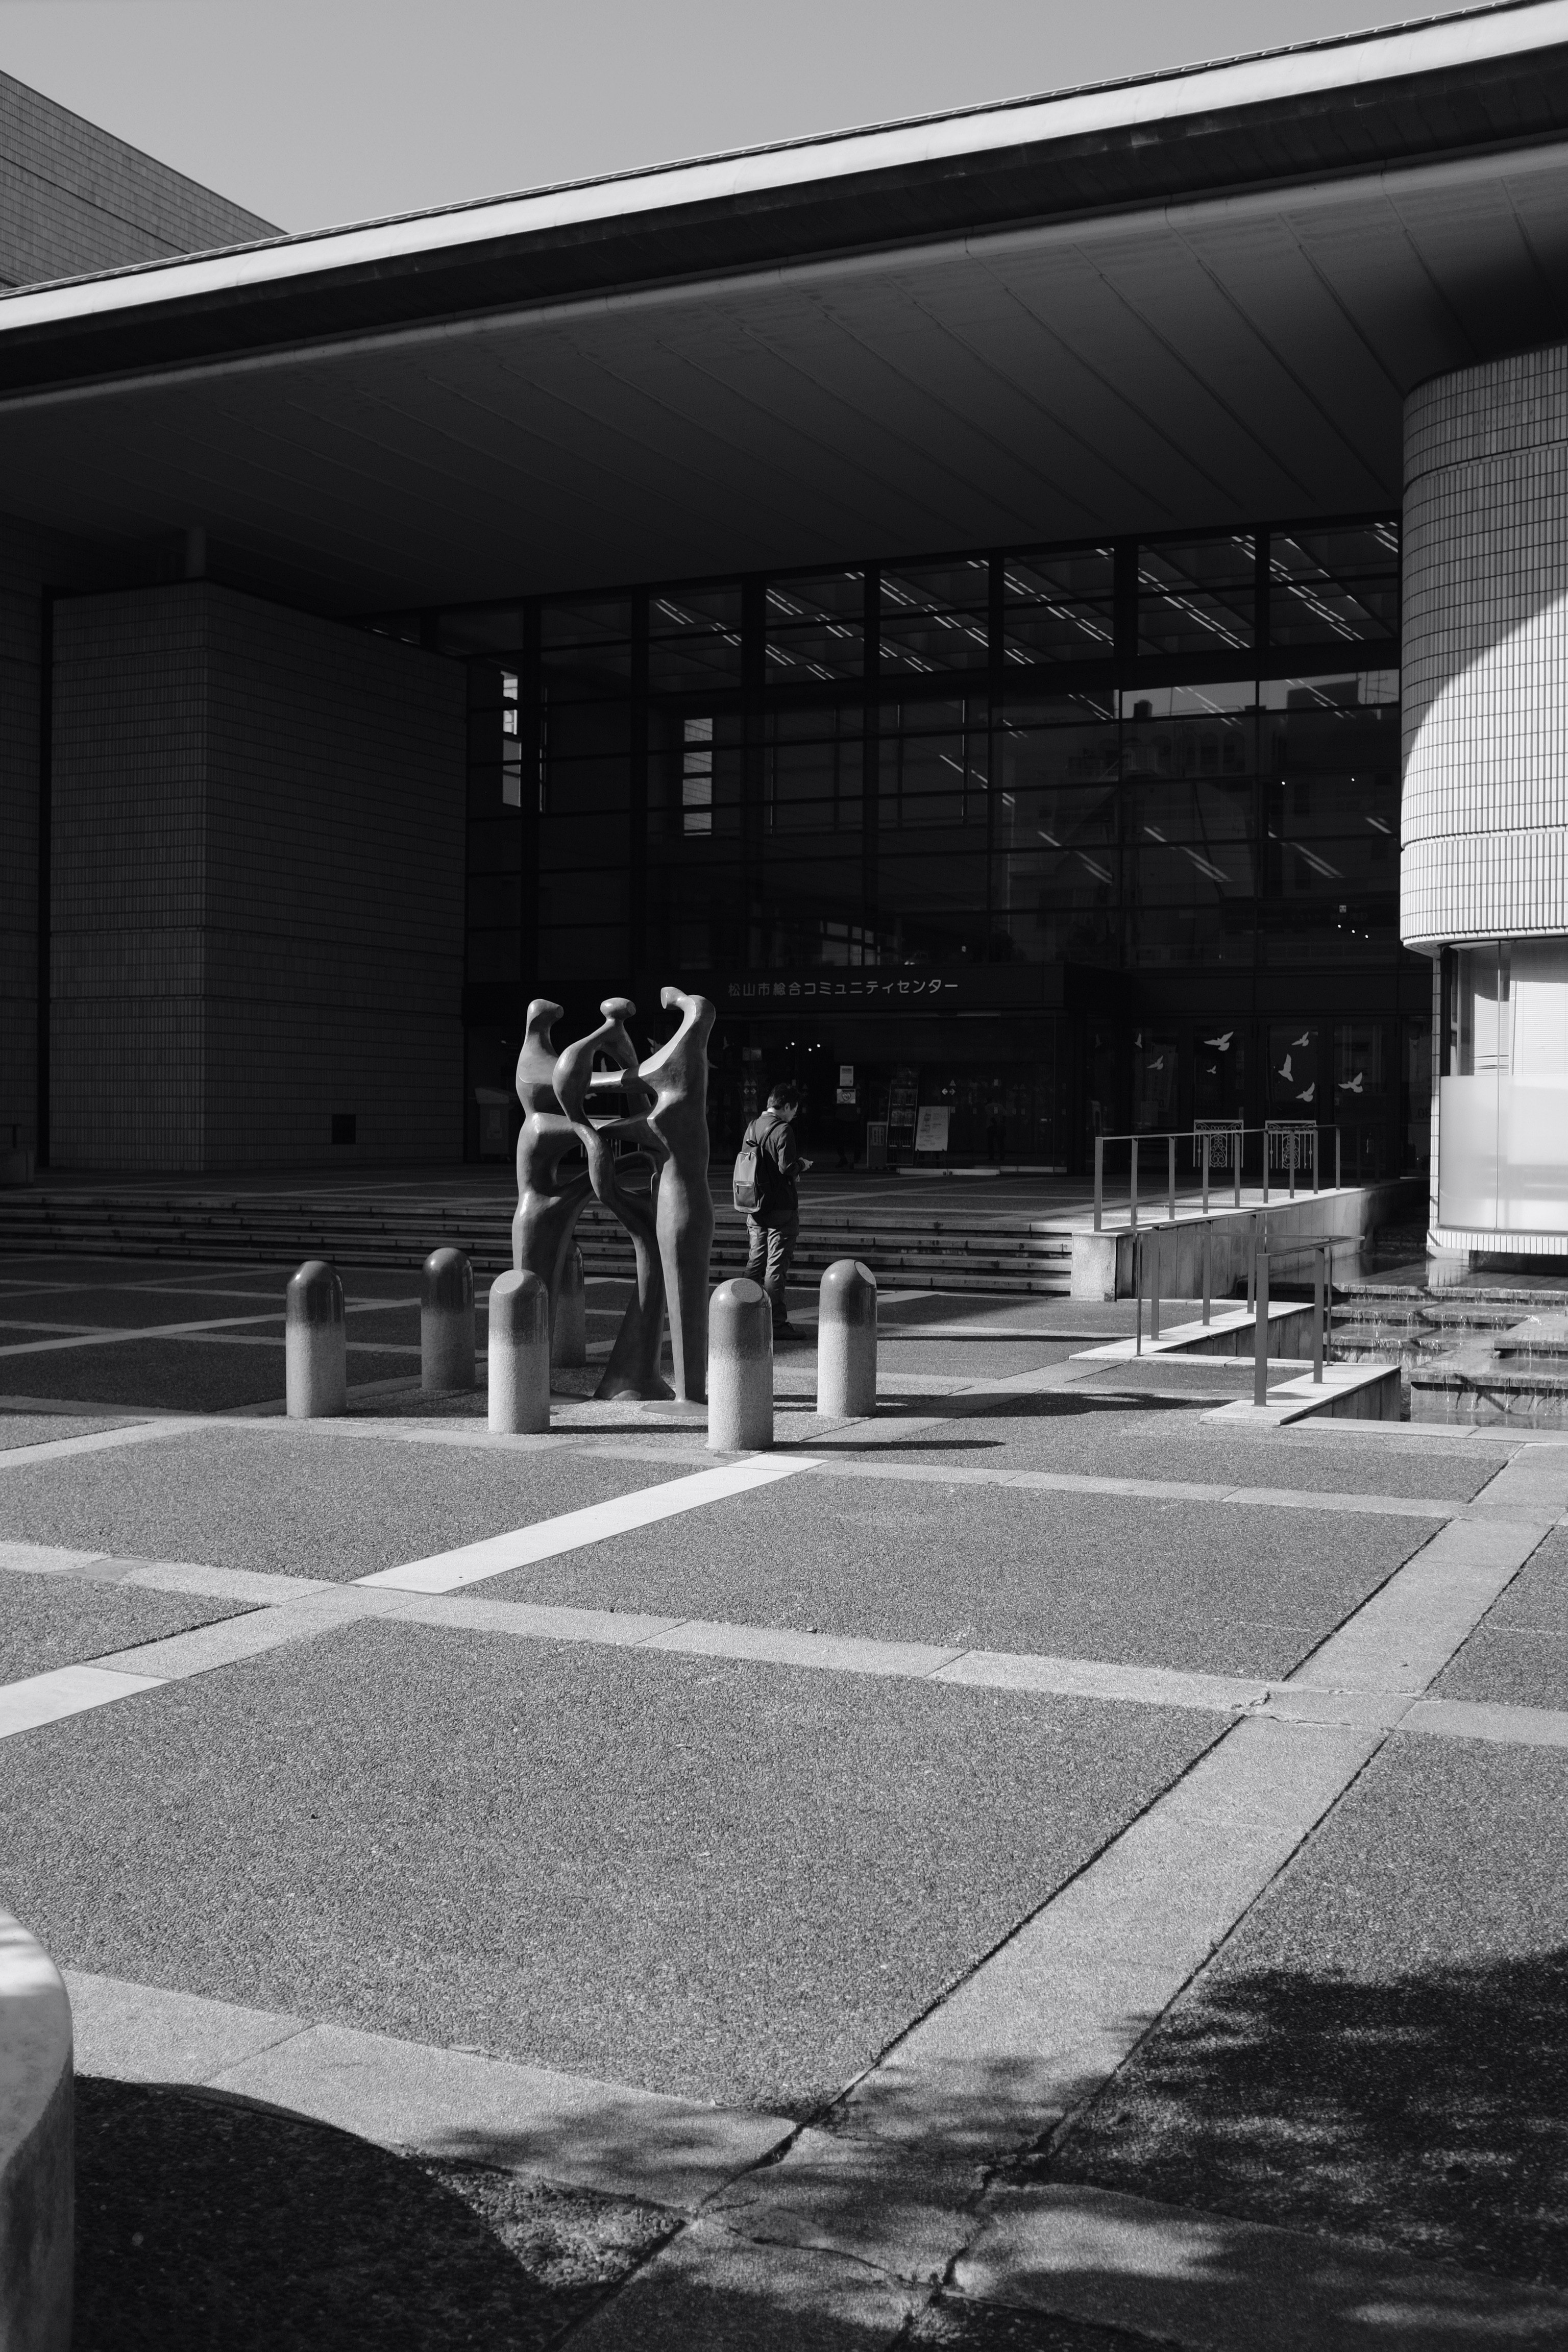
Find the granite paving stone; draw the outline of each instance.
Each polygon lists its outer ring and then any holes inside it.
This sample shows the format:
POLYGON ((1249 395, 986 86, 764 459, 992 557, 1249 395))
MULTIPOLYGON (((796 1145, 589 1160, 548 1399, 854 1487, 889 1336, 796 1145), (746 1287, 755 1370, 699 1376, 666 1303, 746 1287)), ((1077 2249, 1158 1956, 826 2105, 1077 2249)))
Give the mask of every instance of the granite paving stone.
POLYGON ((64 1965, 739 2105, 784 2112, 815 2107, 1028 1913, 1213 1738, 1213 1724, 1175 1712, 639 1653, 591 1651, 366 1622, 12 1739, 0 1800, 8 1900, 64 1965))
POLYGON ((1037 2169, 1041 2173, 1282 2226, 1372 2237, 1416 2253, 1560 2286, 1568 2284, 1568 1753, 1394 1738, 1205 1971, 1037 2169))
POLYGON ((566 1512, 677 1475, 685 1466, 586 1455, 573 1446, 489 1453, 277 1430, 247 1432, 210 1429, 180 1437, 7 1471, 0 1480, 0 1538, 49 1543, 135 1558, 177 1558, 210 1565, 346 1580, 566 1512))
POLYGON ((46 1573, 7 1570, 0 1574, 0 1684, 94 1659, 243 1612, 243 1604, 46 1573))
POLYGON ((1432 1533, 1431 1521, 1026 1490, 816 1477, 809 1474, 489 1581, 485 1594, 940 1643, 1093 1657, 1245 1675, 1282 1675, 1432 1533))

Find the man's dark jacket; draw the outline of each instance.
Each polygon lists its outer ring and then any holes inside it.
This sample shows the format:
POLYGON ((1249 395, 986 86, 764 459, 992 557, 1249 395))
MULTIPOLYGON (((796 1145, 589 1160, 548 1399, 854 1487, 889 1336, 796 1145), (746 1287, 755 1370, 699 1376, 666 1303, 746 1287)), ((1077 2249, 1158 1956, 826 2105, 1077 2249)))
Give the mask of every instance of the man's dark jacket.
POLYGON ((757 1144, 759 1160, 758 1206, 752 1213, 762 1225, 785 1223, 799 1216, 798 1176, 801 1156, 793 1124, 770 1108, 763 1112, 748 1128, 742 1140, 757 1144), (770 1163, 764 1174, 763 1161, 770 1163))

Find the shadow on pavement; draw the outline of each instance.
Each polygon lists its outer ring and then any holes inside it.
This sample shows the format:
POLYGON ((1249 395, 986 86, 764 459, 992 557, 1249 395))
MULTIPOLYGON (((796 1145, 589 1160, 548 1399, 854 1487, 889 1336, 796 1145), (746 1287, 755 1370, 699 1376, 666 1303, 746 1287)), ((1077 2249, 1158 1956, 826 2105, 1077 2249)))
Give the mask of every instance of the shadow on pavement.
POLYGON ((77 2352, 541 2352, 575 2323, 668 2231, 668 2219, 647 2207, 533 2184, 474 2165, 415 2162, 331 2127, 216 2094, 85 2078, 77 2083, 77 2352))
POLYGON ((1018 2178, 1081 2182, 1286 2228, 1371 2237, 1425 2261, 1448 2261, 1561 2289, 1568 2286, 1568 1950, 1480 1966, 1434 1968, 1374 1983, 1279 1969, 1219 1979, 1176 2010, 1061 2140, 1018 2178))

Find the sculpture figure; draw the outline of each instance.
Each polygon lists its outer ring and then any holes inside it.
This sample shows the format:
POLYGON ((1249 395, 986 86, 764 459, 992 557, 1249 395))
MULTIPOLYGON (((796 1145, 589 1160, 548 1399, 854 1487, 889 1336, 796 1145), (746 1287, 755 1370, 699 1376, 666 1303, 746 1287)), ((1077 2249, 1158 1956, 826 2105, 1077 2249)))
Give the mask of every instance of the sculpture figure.
POLYGON ((654 1190, 635 1193, 622 1182, 615 1144, 631 1143, 633 1160, 652 1162, 655 1177, 668 1153, 647 1122, 657 1094, 638 1076, 637 1051, 624 1025, 637 1008, 628 999, 612 998, 601 1003, 602 1026, 569 1045, 557 1059, 554 1071, 555 1092, 587 1154, 589 1178, 595 1196, 618 1218, 632 1238, 636 1261, 637 1293, 626 1311, 595 1396, 603 1400, 628 1394, 647 1398, 668 1398, 673 1392, 660 1374, 665 1288, 658 1242, 654 1190), (595 1119, 588 1112, 589 1092, 622 1094, 626 1113, 595 1119), (619 1073, 595 1074, 594 1060, 605 1054, 619 1073))
POLYGON ((659 1000, 666 1010, 679 1009, 683 1018, 672 1036, 640 1065, 639 1077, 655 1086, 658 1099, 647 1121, 669 1155, 658 1176, 656 1224, 669 1317, 675 1392, 682 1400, 700 1403, 706 1397, 708 1292, 714 1216, 708 1178, 710 1142, 707 1115, 708 1038, 717 1015, 710 1001, 666 986, 659 1000))
POLYGON ((518 1063, 515 1084, 525 1116, 515 1155, 520 1200, 512 1222, 513 1269, 536 1273, 548 1291, 552 1335, 555 1326, 563 1271, 577 1219, 592 1190, 591 1173, 584 1168, 561 1179, 558 1163, 583 1141, 574 1125, 563 1113, 553 1082, 556 1055, 551 1033, 563 1008, 542 998, 529 1003, 524 1043, 518 1063))
POLYGON ((709 1001, 667 987, 660 1003, 683 1015, 676 1033, 641 1066, 626 1025, 637 1009, 626 998, 605 1000, 601 1026, 556 1053, 552 1034, 563 1008, 542 998, 531 1003, 514 1083, 525 1116, 517 1150, 519 1200, 512 1228, 514 1268, 537 1273, 549 1293, 552 1335, 559 1318, 563 1280, 578 1218, 590 1195, 610 1209, 632 1238, 637 1284, 595 1395, 668 1398, 672 1392, 660 1370, 665 1304, 668 1297, 677 1394, 698 1402, 705 1396, 708 1284, 713 1219, 708 1184, 707 1041, 715 1015, 709 1001), (563 1177, 560 1163, 580 1145, 587 1165, 563 1177), (649 1172, 647 1192, 625 1180, 649 1172))

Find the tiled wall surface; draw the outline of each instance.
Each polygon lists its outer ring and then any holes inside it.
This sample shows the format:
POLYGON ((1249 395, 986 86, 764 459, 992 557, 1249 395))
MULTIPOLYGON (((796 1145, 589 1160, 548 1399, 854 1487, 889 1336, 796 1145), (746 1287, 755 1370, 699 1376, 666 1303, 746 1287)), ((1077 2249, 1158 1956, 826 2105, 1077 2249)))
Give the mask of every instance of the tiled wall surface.
POLYGON ((1558 346, 1440 378, 1413 394, 1405 411, 1403 727, 1405 731, 1401 932, 1409 944, 1568 931, 1568 347, 1558 346))
POLYGON ((464 695, 460 670, 416 650, 200 583, 63 602, 56 611, 51 1150, 56 1167, 189 1169, 458 1157, 461 1148, 464 695), (353 1152, 331 1142, 337 1114, 355 1117, 353 1152))
POLYGON ((248 241, 277 233, 269 223, 115 138, 8 76, 0 74, 0 284, 18 285, 248 241))

